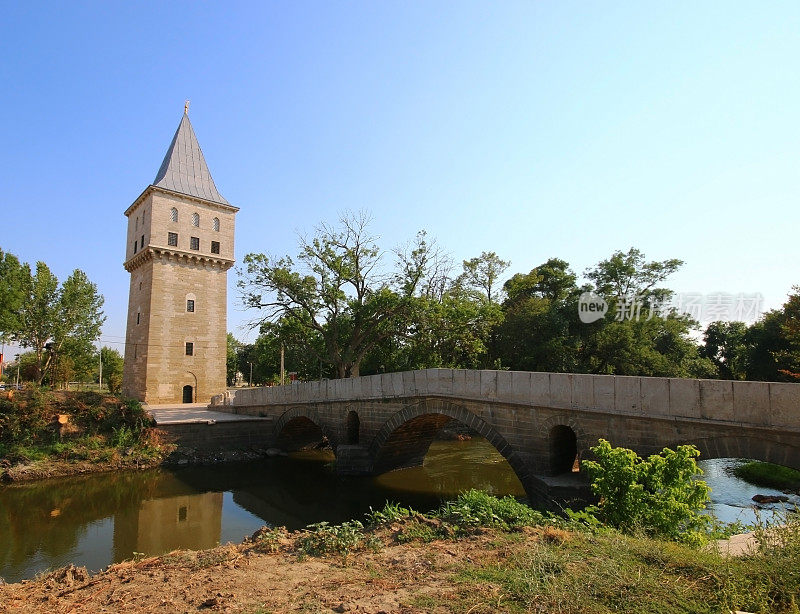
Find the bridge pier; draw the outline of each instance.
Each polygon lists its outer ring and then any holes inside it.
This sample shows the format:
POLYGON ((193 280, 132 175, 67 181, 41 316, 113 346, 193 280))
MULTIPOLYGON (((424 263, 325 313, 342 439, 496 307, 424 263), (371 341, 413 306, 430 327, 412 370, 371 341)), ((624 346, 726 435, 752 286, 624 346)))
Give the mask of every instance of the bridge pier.
POLYGON ((367 447, 359 445, 338 445, 335 452, 336 458, 336 471, 338 475, 355 476, 373 475, 372 467, 373 463, 367 447))

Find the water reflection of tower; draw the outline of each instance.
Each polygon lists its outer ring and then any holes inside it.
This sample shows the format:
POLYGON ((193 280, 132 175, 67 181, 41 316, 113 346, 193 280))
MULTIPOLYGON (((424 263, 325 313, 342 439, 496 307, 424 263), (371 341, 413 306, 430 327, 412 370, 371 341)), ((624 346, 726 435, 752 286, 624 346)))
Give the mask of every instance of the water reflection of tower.
POLYGON ((201 549, 214 547, 220 542, 221 530, 223 492, 208 492, 203 494, 184 495, 143 501, 138 509, 125 510, 115 515, 113 540, 114 560, 118 561, 131 557, 133 552, 140 552, 149 555, 156 555, 176 549, 201 549))

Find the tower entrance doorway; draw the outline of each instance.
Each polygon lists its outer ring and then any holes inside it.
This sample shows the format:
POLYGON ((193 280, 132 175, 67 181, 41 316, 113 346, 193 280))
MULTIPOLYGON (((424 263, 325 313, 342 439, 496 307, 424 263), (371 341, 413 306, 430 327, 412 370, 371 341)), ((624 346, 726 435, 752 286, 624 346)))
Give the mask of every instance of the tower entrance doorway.
POLYGON ((182 399, 183 397, 183 403, 193 403, 193 387, 190 385, 185 385, 183 388, 182 399))

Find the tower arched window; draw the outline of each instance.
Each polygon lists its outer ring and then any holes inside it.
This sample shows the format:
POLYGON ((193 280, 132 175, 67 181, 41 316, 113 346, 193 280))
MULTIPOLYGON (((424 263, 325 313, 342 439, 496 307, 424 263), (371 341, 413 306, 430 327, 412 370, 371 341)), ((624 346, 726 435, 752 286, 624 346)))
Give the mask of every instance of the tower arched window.
POLYGON ((215 217, 212 222, 213 230, 219 232, 220 228, 220 222, 219 218, 215 217))
POLYGON ((171 210, 171 221, 173 222, 177 222, 178 220, 178 209, 173 207, 171 210))
POLYGON ((200 218, 198 213, 193 213, 192 216, 192 225, 199 228, 200 218))

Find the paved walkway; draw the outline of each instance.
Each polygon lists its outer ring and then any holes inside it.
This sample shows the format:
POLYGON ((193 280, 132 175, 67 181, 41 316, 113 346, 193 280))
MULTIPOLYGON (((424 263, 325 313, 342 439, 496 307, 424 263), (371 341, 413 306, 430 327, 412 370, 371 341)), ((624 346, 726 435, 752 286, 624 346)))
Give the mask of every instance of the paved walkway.
POLYGON ((268 420, 272 418, 259 418, 209 410, 207 404, 197 403, 185 404, 144 405, 145 409, 151 414, 157 425, 202 423, 211 424, 217 422, 227 422, 261 420, 268 420))

